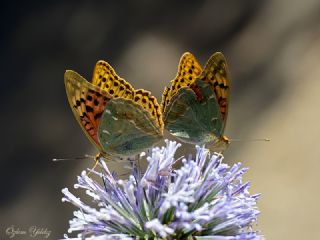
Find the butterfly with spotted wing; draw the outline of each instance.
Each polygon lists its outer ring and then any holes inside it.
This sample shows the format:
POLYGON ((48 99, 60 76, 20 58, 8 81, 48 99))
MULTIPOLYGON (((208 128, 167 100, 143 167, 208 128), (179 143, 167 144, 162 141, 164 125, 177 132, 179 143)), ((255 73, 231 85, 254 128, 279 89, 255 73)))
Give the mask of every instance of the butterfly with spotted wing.
POLYGON ((230 84, 226 60, 222 53, 218 52, 213 54, 209 59, 204 70, 194 56, 187 52, 181 57, 176 78, 172 82, 171 87, 166 87, 163 93, 161 105, 163 113, 163 119, 165 127, 170 133, 186 143, 199 144, 209 143, 209 148, 215 151, 220 152, 226 149, 229 144, 229 139, 223 135, 226 124, 228 107, 230 84))
POLYGON ((123 157, 135 155, 148 148, 163 138, 163 125, 161 109, 155 97, 149 92, 142 89, 135 90, 130 84, 116 74, 113 68, 106 61, 98 61, 94 69, 92 83, 91 83, 74 71, 67 70, 64 77, 67 96, 72 110, 77 121, 88 138, 104 157, 123 157))

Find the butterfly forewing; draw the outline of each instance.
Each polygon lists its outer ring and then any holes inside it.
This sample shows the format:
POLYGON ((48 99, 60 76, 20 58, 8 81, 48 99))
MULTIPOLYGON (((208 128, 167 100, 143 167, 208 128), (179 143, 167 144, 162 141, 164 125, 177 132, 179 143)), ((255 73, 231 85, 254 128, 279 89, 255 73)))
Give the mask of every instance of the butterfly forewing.
POLYGON ((150 114, 151 119, 155 119, 154 120, 160 129, 163 131, 164 125, 162 118, 162 115, 161 108, 158 103, 156 98, 153 96, 152 96, 150 92, 143 89, 137 89, 139 90, 135 90, 135 93, 134 102, 141 106, 142 108, 150 114))
POLYGON ((116 98, 121 97, 127 99, 134 99, 134 88, 131 86, 132 85, 117 75, 115 71, 111 66, 111 65, 106 62, 102 60, 101 60, 96 63, 93 73, 92 82, 93 85, 97 86, 106 91, 111 95, 116 98))
POLYGON ((168 104, 173 96, 183 87, 187 87, 199 76, 202 71, 202 67, 201 66, 197 60, 191 53, 187 52, 182 55, 182 56, 180 60, 178 68, 177 75, 175 79, 171 81, 172 83, 171 87, 166 87, 162 96, 162 100, 161 105, 162 110, 165 111, 165 109, 168 104))
POLYGON ((71 70, 67 70, 64 76, 65 80, 65 84, 68 100, 72 110, 76 119, 79 123, 81 127, 89 139, 98 149, 102 150, 98 138, 97 133, 100 122, 100 119, 108 102, 112 98, 106 92, 91 84, 85 79, 77 73, 71 70))
POLYGON ((221 114, 225 125, 227 118, 228 109, 229 101, 230 87, 230 83, 227 65, 226 60, 223 54, 218 52, 211 56, 206 65, 200 77, 203 80, 210 83, 210 84, 214 90, 217 99, 219 104, 221 114))

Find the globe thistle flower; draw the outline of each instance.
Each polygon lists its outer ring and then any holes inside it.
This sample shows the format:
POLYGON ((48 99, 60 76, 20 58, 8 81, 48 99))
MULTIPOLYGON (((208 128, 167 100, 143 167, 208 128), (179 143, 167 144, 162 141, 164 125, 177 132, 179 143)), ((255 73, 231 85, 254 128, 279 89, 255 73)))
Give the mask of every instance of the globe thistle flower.
POLYGON ((102 179, 102 185, 94 180, 84 171, 78 178, 78 182, 74 188, 84 188, 93 201, 90 205, 83 202, 66 188, 62 190, 64 196, 62 200, 69 202, 76 206, 79 210, 74 212, 74 217, 70 222, 69 233, 78 232, 77 237, 69 237, 65 234, 65 239, 72 239, 76 240, 89 239, 103 240, 110 239, 203 239, 221 240, 262 239, 260 233, 251 229, 257 220, 259 213, 256 204, 259 195, 249 195, 249 182, 243 183, 242 176, 247 170, 238 163, 230 167, 222 162, 223 158, 222 154, 213 153, 211 156, 209 151, 203 147, 196 146, 196 158, 174 158, 175 153, 180 144, 173 141, 166 140, 166 146, 153 148, 149 156, 142 153, 140 159, 146 158, 149 164, 144 174, 137 166, 132 166, 132 172, 127 180, 121 180, 111 173, 103 159, 100 158, 101 172, 94 171, 90 174, 95 174, 102 179), (176 169, 172 166, 178 161, 182 161, 181 167, 176 169))

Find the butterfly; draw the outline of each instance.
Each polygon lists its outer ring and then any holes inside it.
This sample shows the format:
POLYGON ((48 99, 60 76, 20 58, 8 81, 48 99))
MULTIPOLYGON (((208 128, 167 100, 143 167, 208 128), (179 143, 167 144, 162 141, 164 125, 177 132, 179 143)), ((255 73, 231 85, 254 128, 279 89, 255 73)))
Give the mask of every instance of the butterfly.
POLYGON ((219 152, 224 150, 229 144, 229 139, 223 135, 226 124, 229 102, 230 83, 228 75, 228 70, 226 60, 223 54, 219 52, 213 54, 209 59, 203 69, 195 57, 190 53, 186 52, 181 57, 176 78, 170 82, 172 82, 171 86, 165 88, 162 97, 161 107, 163 112, 163 120, 165 127, 170 133, 184 142, 195 144, 201 144, 210 143, 210 148, 219 152))
POLYGON ((157 142, 162 139, 164 126, 162 119, 162 112, 156 98, 148 91, 141 89, 136 90, 126 81, 118 76, 112 67, 106 62, 101 60, 96 63, 93 73, 92 82, 89 82, 75 71, 67 70, 64 76, 65 86, 68 100, 75 117, 84 132, 93 145, 97 148, 102 155, 108 157, 118 157, 120 158, 137 154, 150 147, 157 142))

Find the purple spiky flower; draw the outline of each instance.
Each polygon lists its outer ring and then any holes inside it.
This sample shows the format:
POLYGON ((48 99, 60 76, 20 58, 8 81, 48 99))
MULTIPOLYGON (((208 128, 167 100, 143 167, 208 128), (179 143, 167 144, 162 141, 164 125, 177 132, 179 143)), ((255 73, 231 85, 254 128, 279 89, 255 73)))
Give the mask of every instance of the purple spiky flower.
POLYGON ((259 213, 256 204, 259 195, 250 195, 248 190, 250 182, 242 183, 242 176, 248 168, 241 168, 241 163, 235 164, 231 167, 222 162, 223 156, 214 152, 211 156, 208 150, 203 147, 196 146, 197 153, 195 159, 174 158, 175 153, 180 144, 173 141, 166 140, 166 146, 161 148, 153 148, 149 156, 140 155, 141 159, 146 158, 149 163, 144 175, 135 164, 131 174, 127 180, 118 179, 111 173, 103 160, 100 161, 102 168, 101 172, 92 171, 102 180, 102 184, 95 181, 83 171, 74 187, 86 189, 86 193, 94 200, 89 206, 73 195, 67 188, 62 190, 64 196, 63 201, 68 201, 80 209, 74 212, 74 217, 70 222, 69 233, 78 232, 77 237, 72 238, 65 235, 65 239, 94 239, 98 240, 115 239, 204 239, 220 240, 263 239, 260 234, 251 228, 255 224, 259 213), (181 160, 182 164, 180 168, 174 169, 173 164, 181 160))

